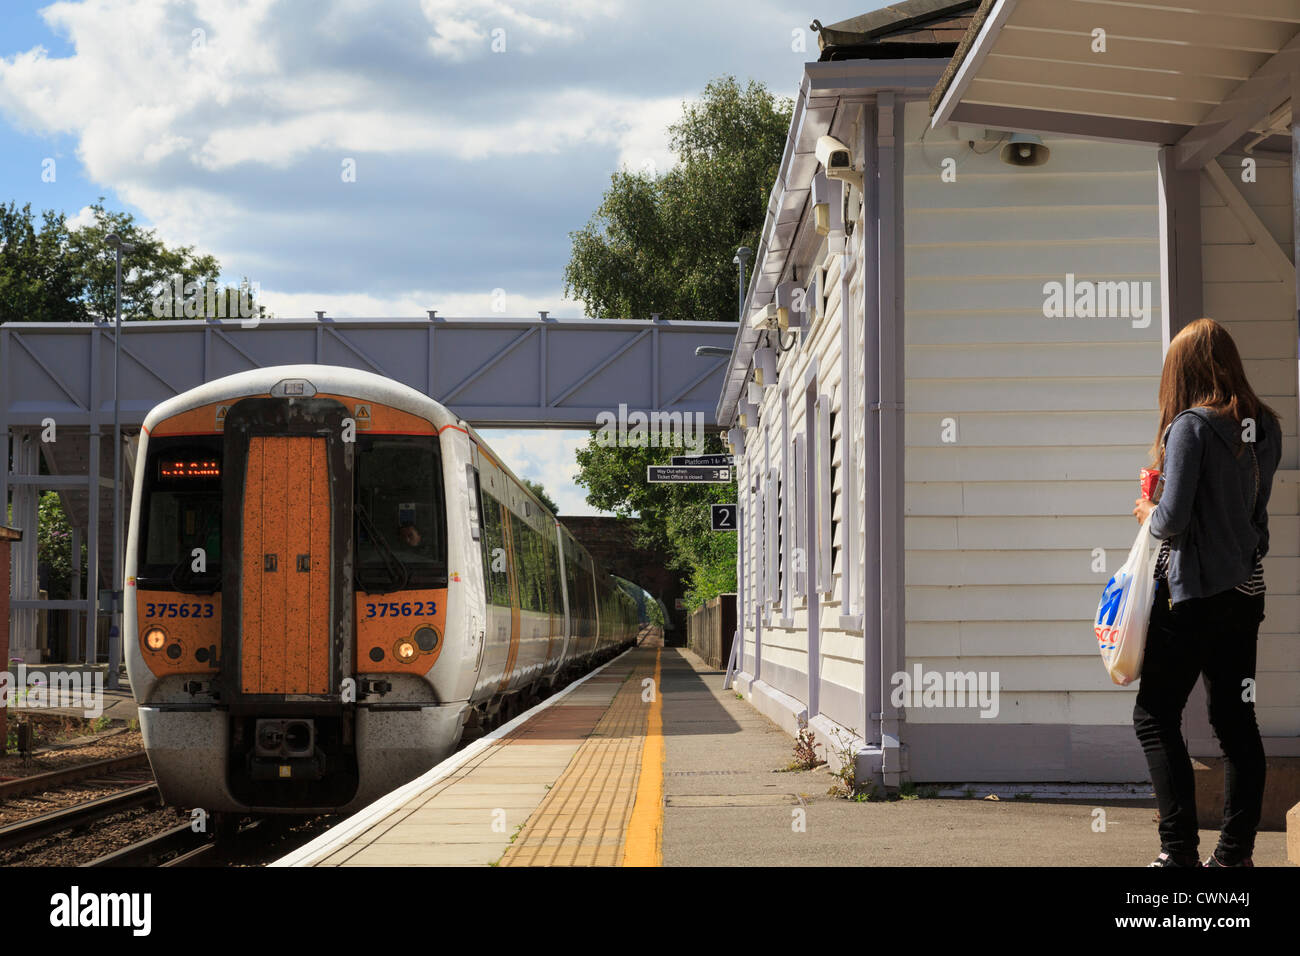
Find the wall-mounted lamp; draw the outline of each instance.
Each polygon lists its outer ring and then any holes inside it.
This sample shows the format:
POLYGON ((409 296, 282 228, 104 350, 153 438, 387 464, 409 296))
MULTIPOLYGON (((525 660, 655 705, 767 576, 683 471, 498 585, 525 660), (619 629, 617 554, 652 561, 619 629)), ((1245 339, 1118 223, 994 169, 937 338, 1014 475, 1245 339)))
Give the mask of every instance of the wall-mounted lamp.
POLYGON ((814 207, 814 223, 817 234, 825 236, 833 232, 840 233, 844 231, 843 211, 844 201, 844 181, 829 178, 825 172, 819 172, 814 177, 812 183, 812 200, 814 207))
POLYGON ((753 359, 754 365, 754 382, 762 388, 769 388, 777 385, 777 374, 775 350, 769 347, 763 347, 755 350, 753 359))
POLYGON ((787 281, 779 284, 775 290, 778 328, 783 331, 802 328, 806 325, 806 306, 804 301, 803 286, 793 281, 787 281), (796 303, 800 307, 796 309, 796 303))

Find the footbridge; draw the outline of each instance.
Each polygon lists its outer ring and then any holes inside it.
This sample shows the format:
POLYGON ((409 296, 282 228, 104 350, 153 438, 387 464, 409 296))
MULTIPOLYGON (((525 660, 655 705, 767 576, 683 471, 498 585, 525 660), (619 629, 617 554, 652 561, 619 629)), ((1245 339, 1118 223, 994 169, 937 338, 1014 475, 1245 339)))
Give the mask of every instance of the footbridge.
POLYGON ((0 467, 0 502, 12 501, 11 525, 26 532, 14 547, 11 587, 11 654, 36 649, 38 610, 69 610, 78 619, 66 656, 80 643, 87 661, 96 661, 106 626, 98 613, 109 597, 98 589, 112 587, 114 509, 128 510, 135 441, 144 418, 156 404, 208 381, 253 368, 291 364, 330 364, 366 370, 405 383, 440 402, 476 427, 595 428, 600 412, 691 413, 711 429, 727 358, 696 356, 697 346, 731 349, 736 323, 697 321, 522 318, 450 318, 431 313, 421 318, 267 318, 122 322, 119 350, 112 322, 0 324, 0 429, 12 468, 0 467), (72 527, 73 596, 66 600, 39 600, 37 514, 41 492, 58 490, 72 527), (120 501, 113 501, 114 358, 120 362, 116 394, 121 424, 124 468, 120 501), (82 540, 87 545, 85 580, 94 584, 80 594, 82 540))

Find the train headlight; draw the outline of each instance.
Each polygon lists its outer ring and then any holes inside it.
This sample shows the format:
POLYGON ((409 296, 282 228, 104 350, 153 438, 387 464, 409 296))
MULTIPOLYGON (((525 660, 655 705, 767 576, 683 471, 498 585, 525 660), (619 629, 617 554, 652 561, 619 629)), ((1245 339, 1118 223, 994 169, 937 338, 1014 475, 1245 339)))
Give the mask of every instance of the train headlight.
POLYGON ((146 647, 152 651, 161 651, 166 641, 167 634, 161 627, 153 626, 144 631, 144 640, 146 647))
POLYGON ((414 660, 418 653, 417 645, 412 641, 408 639, 403 639, 397 643, 394 650, 395 655, 400 662, 404 663, 408 663, 414 660))

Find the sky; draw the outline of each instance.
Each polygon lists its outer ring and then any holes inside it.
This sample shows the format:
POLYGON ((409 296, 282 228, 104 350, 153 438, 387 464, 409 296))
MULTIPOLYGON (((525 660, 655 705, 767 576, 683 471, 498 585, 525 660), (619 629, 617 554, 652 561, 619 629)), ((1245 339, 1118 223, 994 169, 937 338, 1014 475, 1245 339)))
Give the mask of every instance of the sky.
MULTIPOLYGON (((710 80, 726 74, 762 82, 780 96, 796 94, 803 62, 817 58, 813 18, 829 24, 885 5, 879 0, 746 0, 742 2, 585 0, 84 0, 50 3, 5 0, 0 10, 0 200, 60 211, 75 223, 101 195, 110 208, 129 211, 168 243, 192 245, 219 258, 227 281, 252 280, 268 308, 278 316, 416 316, 433 307, 446 316, 490 316, 496 289, 509 316, 582 316, 582 303, 564 298, 562 275, 570 250, 569 233, 586 222, 620 166, 661 171, 671 166, 665 129, 710 80)), ((519 475, 543 482, 564 514, 594 514, 573 480, 582 432, 491 430, 485 436, 519 475)))

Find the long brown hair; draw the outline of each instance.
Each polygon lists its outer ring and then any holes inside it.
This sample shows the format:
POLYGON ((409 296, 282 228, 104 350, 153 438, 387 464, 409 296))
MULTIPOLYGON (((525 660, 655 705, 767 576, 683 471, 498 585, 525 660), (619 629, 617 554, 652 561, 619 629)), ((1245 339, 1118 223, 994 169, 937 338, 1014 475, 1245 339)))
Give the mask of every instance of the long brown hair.
POLYGON ((1231 417, 1239 423, 1248 417, 1258 421, 1263 412, 1277 419, 1277 413, 1261 401, 1248 382, 1238 350, 1228 331, 1212 318, 1201 318, 1184 327, 1171 341, 1164 363, 1159 389, 1160 422, 1150 456, 1155 468, 1163 468, 1164 450, 1160 442, 1165 430, 1178 414, 1190 408, 1200 406, 1231 417))

